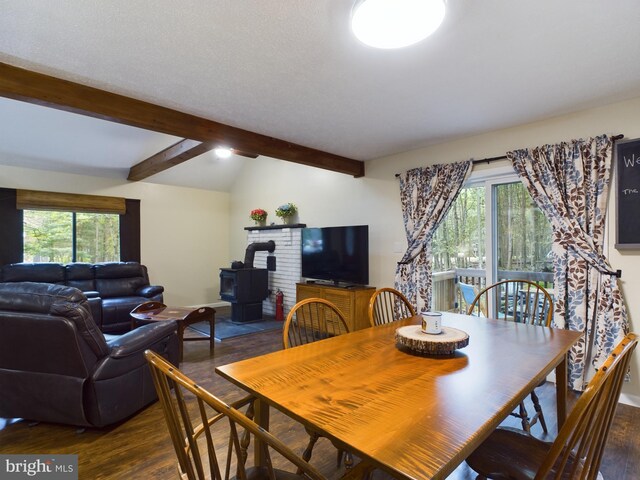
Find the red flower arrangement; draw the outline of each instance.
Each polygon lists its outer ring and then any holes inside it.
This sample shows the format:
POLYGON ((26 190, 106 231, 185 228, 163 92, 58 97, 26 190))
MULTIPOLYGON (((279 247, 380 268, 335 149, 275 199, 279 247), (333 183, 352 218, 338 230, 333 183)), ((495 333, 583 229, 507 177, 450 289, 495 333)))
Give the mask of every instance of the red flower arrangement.
POLYGON ((266 220, 267 216, 267 212, 265 210, 261 209, 255 209, 250 212, 250 218, 255 221, 262 221, 266 220))

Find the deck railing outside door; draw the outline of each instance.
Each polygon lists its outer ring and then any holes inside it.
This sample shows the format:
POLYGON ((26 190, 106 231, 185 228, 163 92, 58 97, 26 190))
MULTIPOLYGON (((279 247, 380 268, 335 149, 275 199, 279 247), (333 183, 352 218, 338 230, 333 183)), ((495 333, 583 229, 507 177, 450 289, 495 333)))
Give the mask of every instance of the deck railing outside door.
MULTIPOLYGON (((433 274, 433 290, 432 309, 436 311, 447 311, 464 313, 466 305, 456 285, 460 281, 474 286, 478 292, 486 287, 486 271, 482 269, 454 269, 443 272, 437 272, 433 274)), ((498 270, 497 275, 497 281, 505 279, 514 279, 529 280, 539 284, 552 293, 553 289, 553 272, 541 272, 498 270)))

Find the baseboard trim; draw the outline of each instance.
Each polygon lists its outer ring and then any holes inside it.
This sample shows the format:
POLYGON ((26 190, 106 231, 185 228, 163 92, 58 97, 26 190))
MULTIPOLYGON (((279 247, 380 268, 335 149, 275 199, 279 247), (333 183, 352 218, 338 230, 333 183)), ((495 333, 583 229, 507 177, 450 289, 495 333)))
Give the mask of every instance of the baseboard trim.
MULTIPOLYGON (((621 393, 619 400, 619 403, 635 407, 640 408, 640 397, 636 395, 621 393)), ((555 370, 547 377, 547 381, 551 382, 555 384, 555 370)))
POLYGON ((631 406, 640 408, 640 397, 636 396, 637 395, 625 394, 624 393, 620 395, 620 397, 619 402, 631 406))

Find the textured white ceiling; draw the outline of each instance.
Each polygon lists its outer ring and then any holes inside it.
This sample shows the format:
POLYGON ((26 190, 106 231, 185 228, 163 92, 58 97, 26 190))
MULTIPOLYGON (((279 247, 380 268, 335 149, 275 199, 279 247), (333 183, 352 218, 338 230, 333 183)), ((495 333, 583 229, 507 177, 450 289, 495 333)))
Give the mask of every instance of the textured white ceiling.
POLYGON ((0 116, 3 120, 0 130, 0 157, 5 157, 3 163, 12 165, 37 168, 42 161, 49 164, 48 170, 65 171, 72 169, 75 173, 119 178, 128 175, 129 167, 177 142, 180 138, 57 110, 7 99, 0 98, 0 116))
MULTIPOLYGON (((109 0, 67 0, 63 2, 30 0, 0 0, 0 61, 116 92, 268 135, 363 161, 444 141, 640 96, 640 1, 634 0, 607 2, 600 0, 449 0, 445 23, 435 34, 418 45, 400 50, 376 50, 360 44, 349 32, 348 21, 352 0, 109 0)), ((76 129, 74 149, 67 152, 45 133, 29 140, 42 142, 41 151, 19 152, 18 144, 11 147, 14 154, 37 158, 45 153, 57 162, 92 162, 110 171, 123 170, 152 154, 157 145, 176 140, 164 135, 150 134, 147 142, 135 138, 145 133, 118 126, 88 126, 98 121, 82 118, 88 127, 76 129), (111 157, 88 147, 97 140, 87 131, 93 127, 97 135, 119 138, 111 157), (90 154, 83 156, 80 150, 85 141, 90 154)), ((0 122, 6 122, 4 101, 0 105, 0 122)))

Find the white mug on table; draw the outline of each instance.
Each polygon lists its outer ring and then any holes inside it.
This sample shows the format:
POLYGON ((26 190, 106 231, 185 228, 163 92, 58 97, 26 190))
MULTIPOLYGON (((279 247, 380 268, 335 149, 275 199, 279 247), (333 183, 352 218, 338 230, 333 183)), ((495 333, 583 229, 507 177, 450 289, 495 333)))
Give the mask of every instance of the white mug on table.
POLYGON ((431 334, 440 334, 442 331, 442 313, 438 312, 422 312, 422 324, 421 329, 424 333, 431 334))

